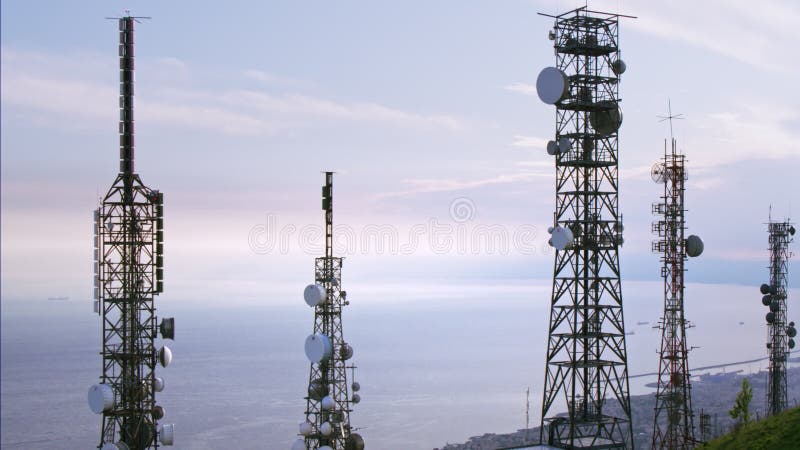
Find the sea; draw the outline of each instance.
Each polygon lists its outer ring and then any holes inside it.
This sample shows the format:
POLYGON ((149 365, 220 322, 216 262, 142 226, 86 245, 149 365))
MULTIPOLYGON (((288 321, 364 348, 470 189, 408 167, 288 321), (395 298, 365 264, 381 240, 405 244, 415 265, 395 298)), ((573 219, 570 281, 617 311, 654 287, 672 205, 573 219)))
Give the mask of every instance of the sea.
MULTIPOLYGON (((355 348, 355 380, 361 384, 361 399, 350 419, 370 449, 390 450, 431 449, 486 433, 512 432, 526 425, 526 405, 529 401, 531 425, 539 423, 550 298, 550 280, 490 280, 482 282, 410 284, 350 283, 343 322, 345 338, 355 348)), ((158 313, 176 317, 176 340, 160 342, 172 348, 173 364, 157 370, 167 387, 156 397, 167 413, 160 423, 175 423, 175 449, 289 449, 296 436, 303 417, 309 367, 302 346, 312 328, 313 312, 303 303, 301 286, 295 298, 259 302, 224 299, 198 302, 189 299, 157 298, 158 313)), ((0 446, 4 449, 86 449, 98 446, 101 419, 88 408, 87 391, 101 375, 101 325, 89 299, 1 299, 0 446)), ((688 332, 692 368, 766 357, 764 312, 757 286, 689 284, 686 289, 686 316, 692 326, 688 332)), ((633 281, 623 283, 629 371, 632 376, 656 371, 660 334, 656 328, 663 304, 661 282, 633 281)), ((692 375, 735 370, 751 373, 767 367, 765 360, 731 367, 699 371, 692 375)), ((648 393, 654 376, 631 378, 632 394, 648 393)), ((790 292, 789 299, 800 298, 797 292, 790 292)))

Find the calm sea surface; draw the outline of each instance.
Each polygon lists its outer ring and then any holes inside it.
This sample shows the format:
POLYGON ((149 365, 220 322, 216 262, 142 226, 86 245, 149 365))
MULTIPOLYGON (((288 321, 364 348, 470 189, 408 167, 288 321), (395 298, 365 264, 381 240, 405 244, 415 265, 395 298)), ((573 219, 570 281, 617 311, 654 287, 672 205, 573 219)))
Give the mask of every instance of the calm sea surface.
MULTIPOLYGON (((549 282, 514 281, 501 283, 449 286, 426 285, 413 287, 347 285, 352 305, 345 309, 345 336, 355 349, 356 379, 362 384, 361 401, 351 419, 371 448, 385 450, 429 449, 487 432, 509 432, 524 427, 525 389, 531 388, 531 411, 540 409, 549 294, 549 282)), ((303 398, 309 370, 302 344, 312 326, 312 311, 302 302, 300 286, 296 298, 258 304, 227 301, 196 303, 184 300, 158 299, 159 315, 176 317, 176 341, 166 341, 175 354, 172 366, 157 371, 166 381, 166 389, 157 396, 167 413, 162 422, 176 423, 176 449, 288 449, 295 437, 305 404, 303 398)), ((100 323, 89 301, 24 301, 3 298, 2 303, 2 435, 0 443, 4 449, 88 449, 98 444, 100 418, 90 412, 86 400, 88 387, 97 381, 100 371, 100 323)), ((700 347, 691 353, 691 365, 695 367, 764 356, 765 330, 760 296, 755 287, 720 285, 690 285, 687 289, 687 318, 697 326, 689 331, 689 344, 700 347)), ((628 346, 631 374, 655 371, 659 333, 652 329, 661 313, 660 283, 629 282, 624 285, 628 346)), ((631 380, 631 391, 644 394, 652 377, 631 380)), ((740 367, 753 372, 766 363, 740 367)), ((790 317, 799 310, 790 302, 790 317)))

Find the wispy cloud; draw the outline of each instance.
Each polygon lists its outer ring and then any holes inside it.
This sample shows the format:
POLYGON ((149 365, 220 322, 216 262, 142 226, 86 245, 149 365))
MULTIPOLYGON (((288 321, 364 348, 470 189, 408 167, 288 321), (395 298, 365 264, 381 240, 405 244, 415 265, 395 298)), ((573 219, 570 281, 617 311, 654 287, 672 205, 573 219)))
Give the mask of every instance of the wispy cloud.
MULTIPOLYGON (((452 116, 411 112, 372 102, 352 102, 336 101, 290 91, 275 93, 243 89, 237 86, 234 79, 232 87, 213 89, 192 88, 170 85, 157 86, 149 92, 137 92, 137 120, 144 123, 152 122, 231 134, 274 134, 289 129, 318 126, 325 121, 376 123, 388 126, 439 129, 454 131, 464 129, 461 120, 452 116)), ((3 48, 3 104, 65 116, 104 119, 115 114, 117 86, 82 75, 80 67, 70 62, 61 72, 54 72, 45 65, 41 53, 29 53, 3 48)), ((173 69, 184 69, 186 64, 174 58, 160 58, 157 63, 173 69)), ((288 88, 288 79, 276 78, 262 72, 248 71, 249 76, 282 83, 288 88)), ((54 55, 54 62, 62 57, 54 55)))
POLYGON ((313 84, 311 82, 278 75, 262 71, 260 70, 250 69, 244 71, 243 74, 246 77, 266 84, 273 85, 298 88, 299 87, 307 87, 313 84))
POLYGON ((513 139, 512 146, 521 147, 533 148, 545 150, 549 139, 533 136, 515 135, 513 139))
POLYGON ((514 83, 509 85, 504 86, 504 89, 509 91, 526 95, 530 95, 533 96, 537 95, 535 85, 531 84, 521 83, 514 83))
MULTIPOLYGON (((409 187, 398 191, 380 193, 374 196, 372 200, 381 200, 389 198, 410 197, 426 193, 449 192, 479 188, 491 185, 502 184, 510 184, 524 182, 543 176, 552 176, 551 172, 544 173, 539 171, 533 171, 511 174, 502 174, 491 177, 471 180, 439 179, 407 179, 402 182, 409 187)), ((544 166, 536 165, 537 169, 544 166)))

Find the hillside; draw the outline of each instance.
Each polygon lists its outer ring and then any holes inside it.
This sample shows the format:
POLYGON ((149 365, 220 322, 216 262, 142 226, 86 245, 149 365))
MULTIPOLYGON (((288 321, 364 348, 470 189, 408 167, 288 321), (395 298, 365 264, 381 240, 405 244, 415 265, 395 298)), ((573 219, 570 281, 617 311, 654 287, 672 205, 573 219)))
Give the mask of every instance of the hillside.
POLYGON ((705 450, 718 450, 722 449, 729 450, 779 450, 800 448, 800 408, 793 408, 773 417, 768 418, 758 422, 752 423, 736 431, 716 439, 698 448, 705 450))

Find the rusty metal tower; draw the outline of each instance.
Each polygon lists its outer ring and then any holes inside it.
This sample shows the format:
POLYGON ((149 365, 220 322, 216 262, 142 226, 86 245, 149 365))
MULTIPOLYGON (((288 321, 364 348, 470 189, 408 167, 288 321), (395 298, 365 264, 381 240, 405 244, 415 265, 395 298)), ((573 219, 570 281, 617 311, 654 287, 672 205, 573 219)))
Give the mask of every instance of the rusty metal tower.
POLYGON ((787 379, 786 368, 788 354, 795 346, 796 329, 793 322, 787 322, 787 302, 788 262, 792 255, 788 248, 789 243, 793 242, 793 236, 796 231, 793 225, 789 220, 779 221, 772 221, 771 212, 768 224, 770 260, 770 276, 769 283, 761 285, 762 304, 769 307, 769 311, 766 315, 768 334, 767 348, 769 355, 769 365, 767 387, 767 414, 772 415, 780 413, 787 408, 787 379))
POLYGON ((349 304, 346 291, 341 289, 341 274, 343 258, 333 256, 333 172, 325 172, 326 183, 322 188, 322 208, 325 212, 325 256, 315 259, 315 282, 306 287, 304 293, 305 302, 315 310, 313 333, 305 341, 305 353, 311 364, 306 402, 305 421, 299 424, 299 437, 294 444, 291 450, 364 450, 364 442, 361 436, 354 432, 350 419, 353 405, 360 402, 359 383, 348 384, 347 368, 354 373, 355 367, 347 362, 353 357, 353 349, 344 339, 342 321, 342 309, 349 304))
POLYGON ((556 66, 543 69, 537 80, 537 91, 541 100, 556 107, 555 138, 547 144, 547 152, 555 157, 556 179, 556 205, 550 243, 556 249, 553 279, 542 410, 541 442, 557 447, 570 449, 633 448, 633 443, 619 257, 623 227, 618 201, 618 131, 622 122, 619 92, 620 75, 627 69, 620 57, 618 26, 621 15, 592 11, 582 7, 557 16, 544 15, 555 20, 548 37, 554 42, 556 66))
MULTIPOLYGON (((661 201, 653 204, 652 211, 659 219, 653 223, 652 230, 658 237, 652 244, 652 251, 661 254, 661 275, 664 280, 664 305, 663 316, 658 326, 661 331, 661 344, 659 352, 659 366, 652 440, 652 449, 691 449, 696 445, 691 397, 691 389, 686 335, 687 323, 684 312, 684 263, 688 256, 697 257, 703 252, 703 241, 693 234, 685 238, 685 213, 684 198, 687 175, 685 167, 685 156, 677 150, 675 138, 671 138, 669 150, 665 141, 663 158, 652 167, 651 174, 654 182, 664 185, 661 201)), ((664 118, 671 120, 679 116, 673 116, 670 109, 670 115, 664 118)))
POLYGON ((139 18, 127 16, 118 19, 119 26, 120 88, 119 107, 120 169, 115 181, 94 213, 94 310, 102 319, 103 346, 102 351, 102 373, 99 383, 92 386, 88 394, 89 407, 97 414, 102 414, 102 425, 98 448, 104 450, 136 450, 156 448, 160 445, 172 445, 174 429, 172 424, 157 425, 164 415, 164 409, 156 403, 155 393, 163 390, 164 380, 154 375, 157 362, 166 367, 172 359, 171 350, 166 346, 156 349, 155 342, 158 332, 166 339, 174 339, 174 318, 165 318, 158 325, 154 297, 163 291, 163 193, 144 185, 134 168, 134 26, 139 18))

